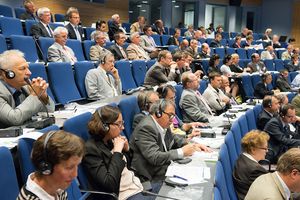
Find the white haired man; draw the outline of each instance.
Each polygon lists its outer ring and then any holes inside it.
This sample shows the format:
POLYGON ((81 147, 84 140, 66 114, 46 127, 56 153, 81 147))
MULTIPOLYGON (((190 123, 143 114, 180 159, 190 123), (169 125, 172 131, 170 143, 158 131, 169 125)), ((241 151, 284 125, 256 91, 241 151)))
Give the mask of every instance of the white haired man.
POLYGON ((46 7, 43 7, 38 9, 37 14, 40 21, 38 22, 40 23, 35 24, 31 27, 30 34, 31 35, 37 38, 42 37, 53 37, 53 31, 49 24, 51 21, 51 16, 50 9, 46 7))

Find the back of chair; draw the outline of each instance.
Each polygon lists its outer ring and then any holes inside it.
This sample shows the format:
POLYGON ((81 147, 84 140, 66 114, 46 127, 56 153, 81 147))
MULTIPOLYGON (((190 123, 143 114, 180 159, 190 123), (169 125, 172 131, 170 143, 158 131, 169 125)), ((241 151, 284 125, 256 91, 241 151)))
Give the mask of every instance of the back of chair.
POLYGON ((0 147, 0 178, 1 176, 0 182, 0 186, 1 200, 9 200, 16 199, 18 195, 19 191, 18 182, 15 170, 14 162, 11 153, 9 149, 5 147, 0 147))
MULTIPOLYGON (((17 35, 24 35, 21 22, 19 19, 8 17, 0 17, 0 26, 2 33, 5 37, 9 37, 9 36, 14 34, 17 35)), ((1 4, 0 6, 0 16, 1 14, 1 4)))
POLYGON ((144 84, 144 81, 147 70, 146 62, 143 60, 133 60, 132 63, 132 72, 135 82, 137 86, 140 86, 144 84))
POLYGON ((225 143, 227 147, 230 160, 231 168, 232 170, 235 165, 236 159, 237 161, 238 156, 235 143, 234 138, 232 131, 228 131, 228 133, 226 135, 225 139, 225 143))
POLYGON ((240 126, 238 122, 239 121, 235 121, 232 125, 232 126, 231 130, 233 134, 236 147, 237 154, 238 156, 241 152, 241 131, 240 126))
POLYGON ((130 61, 118 61, 115 63, 115 67, 119 70, 118 71, 121 81, 122 85, 122 90, 124 91, 128 91, 126 90, 132 89, 137 87, 133 77, 132 72, 131 66, 129 62, 130 61))
POLYGON ((80 41, 72 39, 68 39, 66 45, 66 46, 70 47, 73 51, 75 55, 75 56, 77 59, 77 61, 84 61, 85 59, 83 52, 82 45, 80 41))
POLYGON ((224 171, 221 161, 217 161, 216 166, 215 182, 215 186, 220 189, 220 193, 222 198, 221 199, 225 200, 229 200, 230 198, 227 188, 226 182, 225 179, 224 171))
POLYGON ((39 44, 43 55, 42 56, 44 61, 47 61, 48 57, 48 50, 50 46, 54 43, 54 39, 53 38, 41 37, 39 39, 39 44))
POLYGON ((12 47, 13 49, 17 49, 21 51, 25 54, 25 58, 27 62, 35 62, 39 60, 38 55, 36 48, 36 45, 33 38, 29 36, 13 35, 10 36, 12 47), (25 44, 27 45, 24 45, 25 44))
POLYGON ((35 139, 25 138, 20 138, 18 142, 18 154, 20 163, 20 167, 22 176, 23 182, 26 183, 27 178, 29 174, 35 171, 35 169, 31 161, 31 153, 35 139))
POLYGON ((85 84, 85 79, 86 75, 89 70, 94 68, 94 63, 90 62, 82 61, 84 62, 77 62, 74 64, 75 80, 77 87, 79 90, 82 97, 87 98, 87 96, 85 84))
POLYGON ((182 112, 182 111, 179 105, 180 100, 183 90, 183 86, 181 85, 176 85, 175 87, 176 91, 176 95, 175 104, 176 105, 175 110, 176 114, 179 118, 180 119, 182 120, 183 119, 182 112))

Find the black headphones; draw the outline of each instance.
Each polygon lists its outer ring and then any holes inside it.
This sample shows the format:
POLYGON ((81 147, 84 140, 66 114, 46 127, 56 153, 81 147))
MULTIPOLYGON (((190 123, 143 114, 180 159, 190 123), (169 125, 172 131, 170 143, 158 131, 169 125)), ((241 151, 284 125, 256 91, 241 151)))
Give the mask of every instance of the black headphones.
POLYGON ((272 100, 273 96, 270 96, 270 98, 264 99, 263 102, 263 107, 267 107, 271 108, 272 106, 272 100))
POLYGON ((99 108, 97 111, 101 122, 102 124, 103 130, 106 134, 110 129, 109 124, 108 123, 104 123, 104 121, 102 117, 101 110, 103 109, 99 108))
POLYGON ((53 165, 49 162, 48 157, 48 151, 47 153, 48 147, 48 142, 50 139, 57 131, 52 131, 48 132, 46 137, 44 141, 43 148, 43 159, 40 163, 38 167, 40 168, 38 170, 44 175, 49 175, 51 174, 53 169, 53 165))
POLYGON ((159 100, 159 102, 158 108, 155 112, 155 116, 158 118, 161 118, 163 113, 163 108, 162 110, 163 104, 166 102, 164 101, 166 100, 163 99, 159 100))
POLYGON ((1 70, 6 73, 5 74, 5 75, 7 79, 13 79, 15 77, 15 73, 11 70, 6 69, 8 70, 6 70, 1 68, 0 69, 1 70))
POLYGON ((289 108, 290 110, 290 106, 286 105, 282 105, 281 107, 280 105, 279 111, 279 115, 282 117, 286 116, 286 115, 288 111, 289 108))

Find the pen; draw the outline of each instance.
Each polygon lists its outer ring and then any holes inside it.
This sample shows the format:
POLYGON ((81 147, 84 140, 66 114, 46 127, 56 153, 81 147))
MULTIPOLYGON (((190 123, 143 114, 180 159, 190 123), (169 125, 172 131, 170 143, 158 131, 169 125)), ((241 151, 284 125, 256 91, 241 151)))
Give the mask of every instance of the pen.
POLYGON ((173 175, 174 178, 177 178, 185 181, 189 181, 185 178, 181 177, 177 175, 173 175))

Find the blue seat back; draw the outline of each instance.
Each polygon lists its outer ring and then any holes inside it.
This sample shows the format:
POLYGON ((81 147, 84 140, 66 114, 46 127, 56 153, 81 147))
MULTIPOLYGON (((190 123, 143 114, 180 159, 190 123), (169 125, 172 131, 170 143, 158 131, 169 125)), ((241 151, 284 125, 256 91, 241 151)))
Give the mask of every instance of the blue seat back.
POLYGON ((119 70, 118 71, 122 84, 122 90, 124 91, 128 91, 126 90, 132 89, 137 87, 133 77, 132 72, 131 66, 129 61, 125 61, 121 60, 115 63, 115 67, 119 70))
POLYGON ((242 77, 242 82, 243 88, 247 97, 253 97, 254 95, 254 91, 252 83, 251 76, 247 75, 243 76, 242 77))
POLYGON ((207 80, 201 80, 199 89, 198 89, 201 94, 203 94, 206 89, 208 86, 209 81, 207 80))
POLYGON ((232 131, 228 131, 225 137, 225 143, 227 147, 230 160, 231 168, 232 169, 234 168, 236 160, 237 160, 238 156, 235 143, 234 137, 232 131))
POLYGON ((255 74, 251 76, 252 84, 252 85, 254 89, 256 85, 262 80, 260 75, 259 74, 255 74))
POLYGON ((232 172, 233 168, 231 166, 230 160, 227 147, 226 144, 223 144, 220 149, 219 158, 219 159, 221 162, 223 167, 225 178, 225 180, 229 196, 230 196, 230 200, 234 200, 237 199, 237 195, 236 195, 233 183, 232 176, 232 172))
POLYGON ((73 50, 76 57, 78 61, 84 61, 85 59, 82 48, 82 45, 80 41, 71 39, 68 39, 66 45, 72 49, 73 50))
POLYGON ((230 198, 228 191, 227 186, 225 179, 224 170, 221 161, 217 161, 216 166, 215 182, 215 186, 220 189, 221 196, 223 200, 229 200, 230 198))
POLYGON ((95 31, 96 29, 97 28, 87 27, 86 26, 85 31, 86 39, 89 40, 95 39, 93 38, 91 38, 91 33, 95 31))
MULTIPOLYGON (((41 63, 30 63, 29 66, 29 68, 31 72, 32 73, 30 78, 32 79, 33 78, 40 77, 44 79, 47 83, 49 83, 48 76, 46 70, 45 65, 41 63)), ((56 100, 51 89, 51 87, 48 87, 47 90, 48 95, 52 98, 55 103, 56 101, 56 100)))
POLYGON ((13 35, 10 36, 12 47, 13 49, 17 49, 21 51, 25 54, 25 58, 27 62, 35 62, 39 60, 37 51, 36 46, 36 45, 33 38, 29 36, 13 35), (27 45, 24 45, 25 44, 27 45))
POLYGON ((236 147, 237 154, 238 156, 241 152, 241 131, 240 126, 238 122, 239 121, 235 121, 232 125, 232 126, 231 130, 233 134, 236 147))
POLYGON ((216 54, 217 54, 221 57, 219 58, 222 59, 225 57, 225 48, 215 48, 214 50, 216 54))
POLYGON ((147 70, 148 70, 155 64, 156 60, 152 59, 153 60, 148 60, 146 64, 147 64, 147 70))
POLYGON ((275 70, 278 71, 282 70, 283 68, 284 70, 284 62, 280 59, 274 59, 275 70))
POLYGON ((243 137, 247 132, 248 134, 249 130, 247 120, 245 115, 241 115, 243 116, 239 117, 238 121, 241 129, 241 137, 243 137))
POLYGON ((264 60, 264 63, 268 71, 275 71, 275 67, 272 59, 266 59, 268 60, 264 60))
POLYGON ((158 46, 162 46, 161 39, 160 35, 156 34, 152 34, 154 35, 151 35, 154 40, 156 45, 158 46))
POLYGON ((27 36, 30 36, 31 31, 31 27, 35 24, 39 23, 38 22, 34 20, 25 20, 25 31, 27 36))
POLYGON ((171 36, 169 35, 161 35, 161 39, 162 43, 163 46, 167 45, 168 41, 171 36))
POLYGON ((222 32, 221 34, 223 39, 229 39, 230 37, 230 36, 229 32, 222 32))
POLYGON ((86 40, 82 42, 83 46, 83 48, 86 60, 90 60, 90 49, 94 44, 95 46, 95 42, 90 40, 86 40))
POLYGON ((81 96, 76 85, 73 73, 72 67, 70 63, 62 62, 58 63, 50 62, 48 65, 48 75, 51 88, 58 102, 62 104, 65 104, 71 101, 81 99, 81 96))
POLYGON ((222 197, 220 191, 217 187, 214 187, 214 200, 222 200, 222 197))
POLYGON ((175 85, 176 93, 175 106, 176 104, 175 111, 177 116, 182 120, 183 118, 182 114, 182 110, 179 105, 180 100, 183 90, 183 86, 181 85, 175 85))
POLYGON ((293 71, 295 72, 289 72, 289 76, 290 82, 292 82, 298 74, 298 71, 293 71))
POLYGON ((248 59, 251 59, 252 54, 257 52, 256 49, 247 49, 247 55, 248 59))
POLYGON ((12 8, 9 6, 4 5, 0 5, 0 15, 7 17, 12 17, 10 18, 14 17, 13 14, 12 8))
POLYGON ((147 70, 146 62, 143 60, 133 60, 132 63, 132 71, 133 77, 137 86, 140 86, 144 84, 144 81, 147 70))
POLYGON ((226 48, 226 54, 231 55, 234 53, 236 53, 235 49, 233 48, 226 48))
POLYGON ((39 40, 39 44, 43 55, 41 56, 43 56, 43 60, 46 61, 47 61, 48 55, 48 50, 50 46, 54 43, 54 39, 52 38, 44 37, 40 37, 39 40))
POLYGON ((124 130, 123 132, 129 141, 132 133, 132 126, 134 115, 140 112, 140 110, 137 103, 137 97, 135 96, 130 96, 130 97, 123 99, 120 101, 119 106, 120 110, 121 110, 124 122, 124 130))
POLYGON ((16 18, 20 18, 22 14, 26 12, 25 8, 17 7, 18 8, 14 8, 16 18))
POLYGON ((64 22, 65 20, 65 16, 66 15, 57 13, 55 14, 54 15, 55 22, 64 22))
POLYGON ((5 147, 0 147, 0 174, 1 178, 0 181, 0 185, 1 199, 4 200, 9 200, 16 199, 19 193, 18 181, 16 175, 14 163, 12 155, 9 149, 5 147))
POLYGON ((172 54, 176 51, 177 48, 178 50, 178 46, 176 45, 170 45, 169 44, 168 49, 172 54))
POLYGON ((87 98, 87 94, 85 84, 85 79, 86 75, 89 70, 94 68, 94 64, 93 62, 89 62, 83 61, 81 62, 77 62, 74 64, 75 80, 78 90, 79 90, 82 97, 87 98))
POLYGON ((245 115, 246 117, 249 130, 250 131, 256 129, 257 129, 256 122, 256 120, 253 109, 250 109, 246 111, 245 115))
POLYGON ((11 35, 24 35, 22 25, 20 20, 15 18, 5 17, 0 17, 0 24, 1 32, 5 37, 9 37, 11 35))
POLYGON ((60 128, 56 125, 53 125, 49 126, 40 130, 39 131, 39 132, 46 133, 50 131, 59 130, 60 128))
POLYGON ((69 119, 64 122, 63 129, 68 132, 72 133, 78 136, 84 140, 85 142, 89 137, 88 126, 88 122, 89 122, 92 116, 93 115, 89 112, 87 112, 74 117, 73 117, 69 119))
POLYGON ((0 35, 0 53, 2 53, 7 50, 7 46, 5 37, 1 34, 0 35))
POLYGON ((241 48, 237 48, 236 51, 239 56, 240 59, 247 59, 247 54, 245 49, 241 48))
POLYGON ((127 33, 130 33, 130 29, 131 23, 125 22, 123 22, 122 25, 122 27, 124 27, 127 33))

